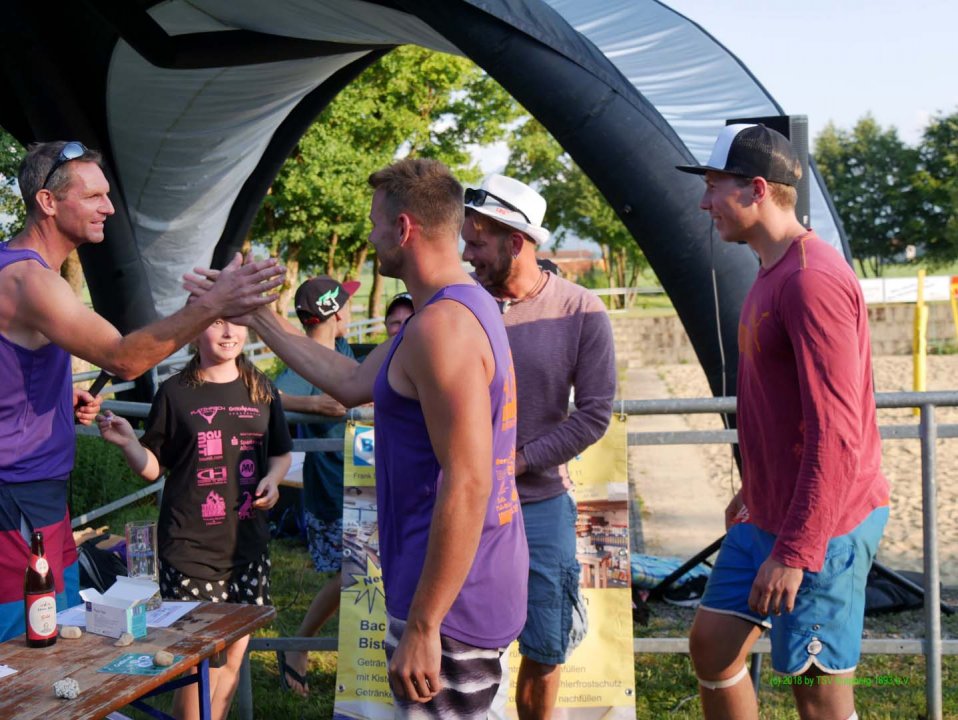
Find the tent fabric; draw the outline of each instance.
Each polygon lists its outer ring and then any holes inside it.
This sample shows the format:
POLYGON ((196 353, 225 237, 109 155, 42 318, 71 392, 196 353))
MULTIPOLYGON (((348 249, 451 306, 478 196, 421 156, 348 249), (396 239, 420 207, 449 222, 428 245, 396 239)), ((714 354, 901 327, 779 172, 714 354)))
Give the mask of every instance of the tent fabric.
MULTIPOLYGON (((728 118, 757 117, 785 114, 748 68, 697 24, 657 0, 607 0, 598 6, 573 0, 546 0, 575 28, 590 39, 642 95, 652 103, 701 164, 708 159, 714 140, 728 118)), ((836 248, 842 248, 842 237, 817 173, 810 185, 811 215, 817 234, 836 248)), ((769 62, 782 62, 781 58, 770 58, 769 62)))
MULTIPOLYGON (((242 184, 254 170, 273 133, 299 101, 338 70, 370 51, 239 67, 182 70, 164 69, 148 64, 124 41, 118 42, 110 64, 107 105, 110 138, 137 245, 149 278, 157 312, 168 315, 183 302, 179 276, 191 267, 210 263, 242 184)), ((539 3, 475 1, 469 4, 568 56, 618 90, 626 82, 637 90, 656 114, 649 119, 669 126, 699 162, 708 156, 712 141, 727 117, 778 114, 782 111, 743 65, 695 24, 655 0, 614 0, 600 4, 570 0, 547 0, 553 12, 544 12, 539 3), (621 76, 595 62, 597 50, 610 60, 621 76)), ((158 3, 149 14, 171 36, 243 29, 276 36, 359 45, 413 43, 443 51, 461 53, 455 46, 421 20, 403 12, 367 2, 332 0, 308 3, 279 0, 265 14, 257 2, 230 0, 158 3)), ((817 231, 828 241, 838 246, 841 240, 818 183, 812 183, 812 215, 817 231)))
MULTIPOLYGON (((704 160, 725 118, 780 114, 780 108, 745 67, 704 30, 656 0, 353 0, 272 0, 267 12, 258 0, 203 0, 125 3, 93 0, 65 5, 53 27, 31 0, 7 0, 6 23, 0 30, 0 86, 13 101, 0 107, 0 123, 23 142, 71 137, 103 149, 118 211, 107 227, 107 242, 80 252, 95 307, 125 332, 182 305, 181 274, 194 266, 223 261, 242 240, 283 157, 335 93, 390 47, 408 43, 469 56, 500 82, 546 126, 596 184, 637 240, 676 306, 715 392, 733 386, 737 311, 758 265, 749 249, 718 242, 697 205, 702 181, 675 172, 672 165, 704 160)), ((812 183, 812 223, 827 241, 842 246, 840 227, 817 180, 812 183)))
MULTIPOLYGON (((171 70, 152 66, 121 40, 113 55, 106 98, 111 144, 138 247, 149 277, 156 309, 166 316, 182 305, 181 275, 194 266, 208 266, 243 182, 253 172, 275 129, 307 94, 340 69, 368 53, 368 49, 329 57, 226 68, 171 70)), ((170 35, 230 29, 205 9, 192 4, 174 2, 152 8, 151 15, 170 35)), ((421 42, 429 41, 424 33, 417 34, 421 42)))

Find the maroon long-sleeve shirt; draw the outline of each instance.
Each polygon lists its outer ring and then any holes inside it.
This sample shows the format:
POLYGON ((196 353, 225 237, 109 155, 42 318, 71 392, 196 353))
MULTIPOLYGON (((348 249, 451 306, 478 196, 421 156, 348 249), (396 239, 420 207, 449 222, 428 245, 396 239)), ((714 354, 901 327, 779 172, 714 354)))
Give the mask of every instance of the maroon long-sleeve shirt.
POLYGON ((743 463, 743 497, 753 523, 778 537, 771 555, 787 566, 820 571, 828 541, 852 530, 873 510, 889 502, 889 486, 880 469, 881 449, 876 417, 867 312, 858 280, 843 258, 831 247, 810 232, 795 239, 783 257, 771 268, 762 268, 743 305, 739 326, 738 411, 738 433, 743 463))

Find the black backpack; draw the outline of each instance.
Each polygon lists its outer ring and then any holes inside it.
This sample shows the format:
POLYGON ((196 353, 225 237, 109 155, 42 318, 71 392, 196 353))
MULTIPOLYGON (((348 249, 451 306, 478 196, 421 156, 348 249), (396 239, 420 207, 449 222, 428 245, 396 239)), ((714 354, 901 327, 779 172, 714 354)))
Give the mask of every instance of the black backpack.
MULTIPOLYGON (((924 606, 924 597, 912 589, 895 582, 872 568, 867 577, 865 601, 865 614, 870 616, 919 609, 924 606)), ((894 571, 899 575, 921 587, 925 586, 923 573, 907 571, 894 571)))
POLYGON ((103 537, 95 537, 81 544, 78 549, 79 581, 81 588, 93 588, 102 593, 109 589, 114 583, 117 577, 127 575, 127 569, 125 563, 117 554, 98 548, 97 543, 102 541, 103 537))

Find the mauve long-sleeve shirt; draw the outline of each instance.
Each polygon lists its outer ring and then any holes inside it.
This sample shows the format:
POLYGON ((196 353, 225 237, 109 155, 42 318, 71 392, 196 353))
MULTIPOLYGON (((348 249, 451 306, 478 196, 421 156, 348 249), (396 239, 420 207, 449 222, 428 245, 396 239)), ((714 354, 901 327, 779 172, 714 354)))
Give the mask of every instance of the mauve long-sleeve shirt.
POLYGON ((603 436, 610 422, 616 386, 615 354, 611 325, 603 303, 595 294, 576 284, 547 272, 544 287, 536 295, 510 305, 503 316, 510 343, 516 375, 518 399, 517 449, 522 451, 528 465, 528 471, 516 479, 521 503, 539 502, 561 495, 572 487, 565 464, 603 436), (570 389, 574 391, 574 411, 569 413, 570 389))

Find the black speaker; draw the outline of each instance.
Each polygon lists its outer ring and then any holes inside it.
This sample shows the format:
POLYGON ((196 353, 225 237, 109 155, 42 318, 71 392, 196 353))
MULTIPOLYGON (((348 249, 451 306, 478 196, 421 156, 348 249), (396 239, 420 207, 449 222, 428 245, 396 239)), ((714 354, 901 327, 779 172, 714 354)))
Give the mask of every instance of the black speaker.
POLYGON ((789 139, 800 161, 802 169, 802 177, 797 187, 796 216, 805 228, 810 227, 810 175, 808 161, 809 151, 808 120, 806 115, 782 115, 774 116, 728 119, 726 125, 743 123, 748 124, 762 124, 777 131, 789 139))

